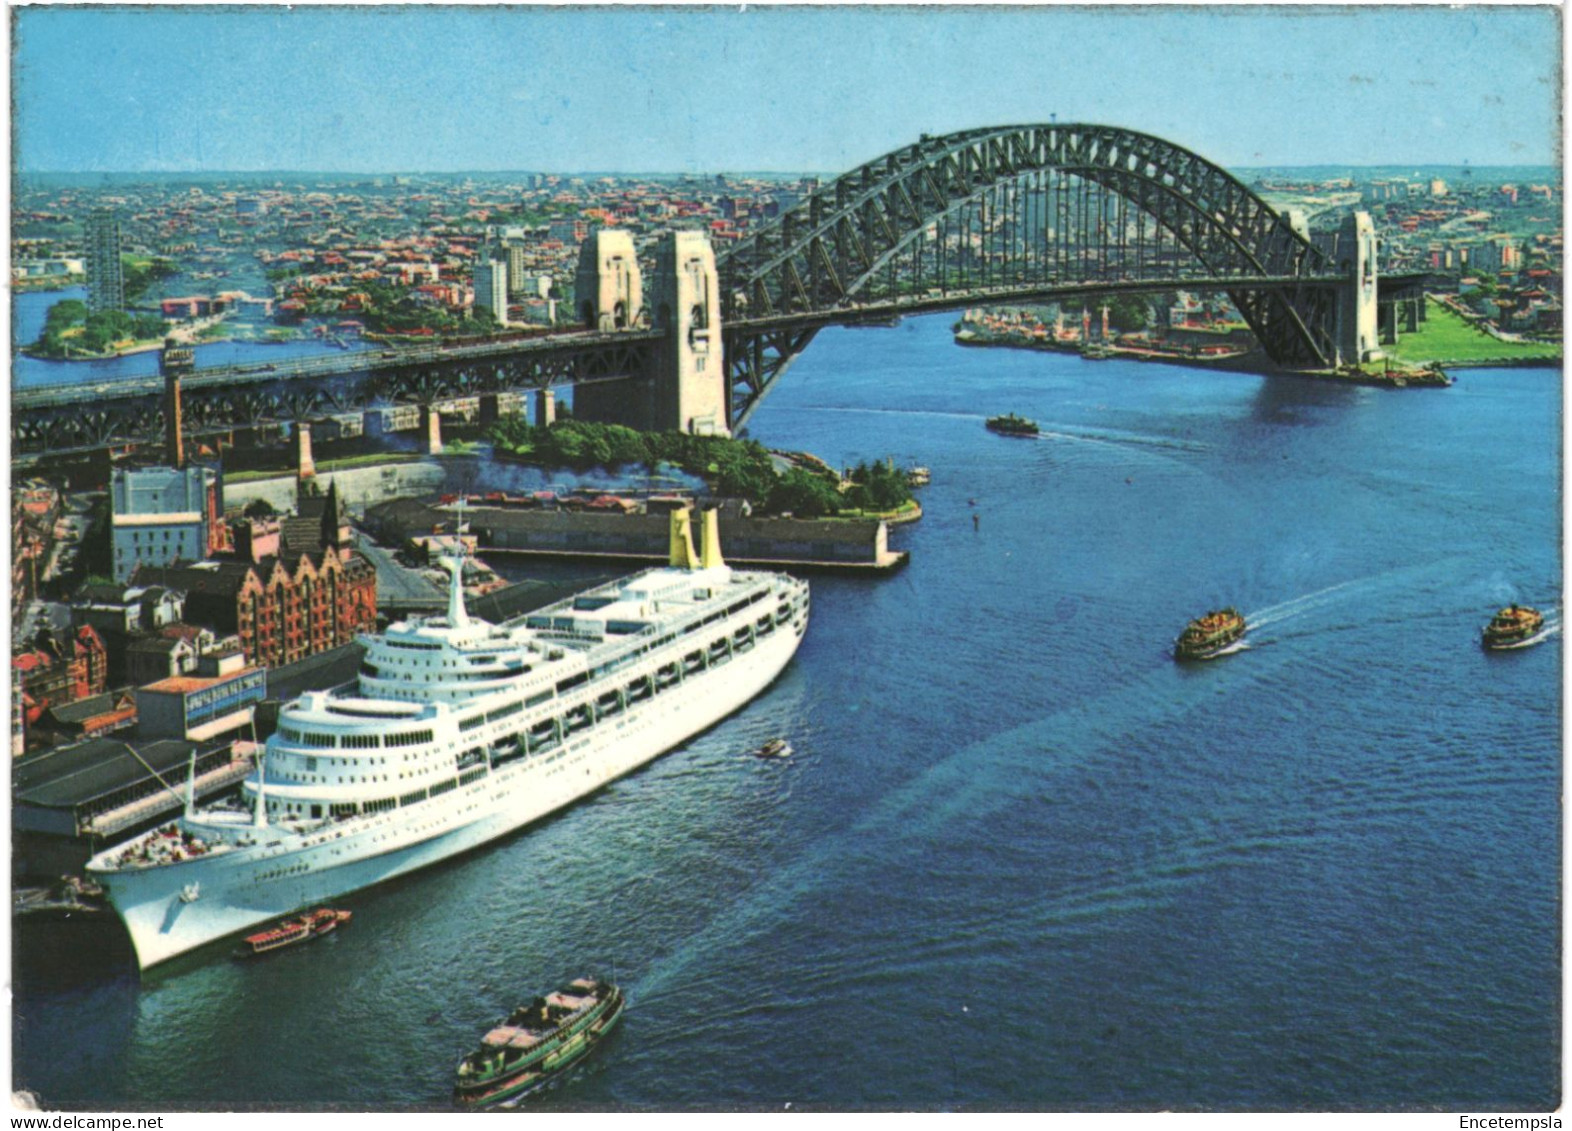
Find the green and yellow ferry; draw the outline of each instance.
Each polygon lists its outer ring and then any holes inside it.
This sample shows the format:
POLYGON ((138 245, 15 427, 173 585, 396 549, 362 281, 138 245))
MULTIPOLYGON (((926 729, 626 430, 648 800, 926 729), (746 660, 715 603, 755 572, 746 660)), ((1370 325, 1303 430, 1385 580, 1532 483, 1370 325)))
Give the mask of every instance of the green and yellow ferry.
POLYGON ((459 1106, 476 1109, 523 1097, 538 1090, 588 1055, 617 1023, 626 1001, 618 986, 591 976, 576 979, 562 988, 518 1008, 484 1036, 481 1047, 464 1057, 457 1067, 454 1097, 459 1106))
POLYGON ((1039 427, 1036 422, 1027 418, 1016 416, 1013 412, 998 416, 987 418, 985 425, 989 430, 999 434, 1010 436, 1033 437, 1039 435, 1039 427))
POLYGON ((1482 629, 1482 646, 1489 650, 1505 650, 1524 647, 1537 643, 1546 636, 1544 615, 1530 606, 1521 606, 1514 603, 1498 611, 1482 629))
POLYGON ((1247 627, 1244 617, 1231 607, 1215 610, 1191 621, 1175 642, 1174 655, 1176 660, 1208 660, 1227 653, 1242 641, 1247 627))

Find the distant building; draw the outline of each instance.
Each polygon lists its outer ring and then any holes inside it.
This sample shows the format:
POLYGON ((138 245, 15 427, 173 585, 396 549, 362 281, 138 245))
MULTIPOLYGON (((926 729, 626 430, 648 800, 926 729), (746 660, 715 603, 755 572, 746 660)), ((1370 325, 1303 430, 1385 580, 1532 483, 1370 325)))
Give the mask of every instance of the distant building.
POLYGON ((505 261, 494 259, 489 248, 483 248, 474 270, 474 282, 475 306, 489 311, 500 325, 508 326, 508 265, 505 261))
MULTIPOLYGON (((160 635, 137 638, 126 646, 126 680, 133 685, 141 686, 194 671, 197 665, 198 653, 196 641, 179 635, 169 636, 160 635)), ((212 633, 206 629, 196 629, 207 634, 207 639, 212 640, 212 633)))
POLYGON ((516 276, 510 271, 509 279, 512 292, 516 295, 520 295, 530 298, 545 299, 549 297, 553 282, 552 276, 548 274, 520 274, 516 276))
POLYGON ((376 625, 376 571, 369 561, 349 547, 348 525, 339 507, 335 485, 324 496, 300 498, 299 515, 236 525, 235 552, 218 560, 174 567, 144 567, 137 576, 139 584, 156 584, 186 592, 185 619, 189 624, 206 626, 221 636, 236 636, 248 664, 274 667, 351 642, 359 633, 373 631, 376 625))
POLYGON ((184 595, 161 587, 140 588, 109 584, 86 586, 71 608, 72 628, 91 626, 103 640, 109 659, 109 682, 116 686, 136 677, 128 671, 128 656, 133 645, 142 638, 157 636, 180 624, 183 615, 184 595))
POLYGON ((107 655, 103 641, 92 627, 83 625, 62 641, 50 636, 41 637, 32 648, 17 652, 12 661, 13 679, 19 679, 18 698, 21 713, 19 721, 26 730, 32 728, 46 711, 103 693, 107 687, 107 655))
POLYGON ((118 217, 112 209, 96 209, 91 213, 85 226, 85 243, 88 289, 88 308, 93 312, 125 309, 124 285, 121 258, 121 237, 118 217))
POLYGON ((170 468, 116 469, 111 479, 113 561, 111 570, 116 581, 125 582, 131 578, 139 564, 160 565, 202 559, 221 546, 222 493, 218 474, 210 468, 195 465, 180 469, 170 468))
POLYGON ((197 674, 174 676, 140 688, 136 693, 139 732, 143 737, 208 742, 251 728, 254 705, 266 698, 266 670, 245 665, 242 654, 204 656, 197 674))

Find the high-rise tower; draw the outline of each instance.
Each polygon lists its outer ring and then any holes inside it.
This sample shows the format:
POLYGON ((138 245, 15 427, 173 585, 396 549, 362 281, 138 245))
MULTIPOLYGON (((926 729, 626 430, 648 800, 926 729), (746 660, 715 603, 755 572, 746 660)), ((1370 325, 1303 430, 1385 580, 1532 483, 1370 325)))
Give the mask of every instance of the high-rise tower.
POLYGON ((123 310, 125 305, 124 288, 121 260, 121 239, 118 217, 112 209, 96 209, 90 215, 85 228, 85 252, 88 287, 88 306, 90 311, 123 310))
POLYGON ((473 273, 474 305, 489 310, 501 326, 509 326, 508 295, 508 266, 505 260, 495 258, 496 252, 487 244, 481 248, 473 273))

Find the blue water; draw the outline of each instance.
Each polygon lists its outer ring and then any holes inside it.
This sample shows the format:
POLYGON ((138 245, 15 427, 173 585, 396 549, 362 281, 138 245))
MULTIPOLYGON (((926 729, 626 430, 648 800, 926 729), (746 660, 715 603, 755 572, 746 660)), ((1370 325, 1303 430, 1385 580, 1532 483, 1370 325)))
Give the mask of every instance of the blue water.
POLYGON ((890 455, 933 468, 922 522, 895 535, 912 562, 890 580, 814 578, 815 618, 797 659, 774 687, 742 712, 638 774, 525 833, 418 876, 346 899, 356 922, 332 940, 252 966, 207 952, 139 984, 116 956, 70 956, 71 924, 18 940, 16 1080, 66 1106, 444 1108, 452 1066, 491 1021, 522 998, 589 967, 616 975, 631 995, 624 1029, 540 1109, 1548 1109, 1559 1103, 1561 636, 1526 651, 1484 654, 1478 626, 1510 599, 1560 612, 1560 386, 1552 370, 1464 371, 1452 390, 1392 392, 1053 355, 953 348, 942 318, 885 330, 825 331, 754 418, 755 437, 845 463, 890 455), (1249 650, 1209 665, 1177 667, 1165 650, 1189 617, 1230 602, 1254 623, 1249 650), (1039 420, 1039 441, 989 435, 982 418, 1008 410, 1039 420), (775 734, 791 739, 790 762, 760 762, 745 753, 775 734))
MULTIPOLYGON (((103 382, 125 377, 156 376, 159 372, 159 353, 152 351, 99 360, 58 361, 29 357, 17 351, 39 339, 49 307, 66 299, 86 300, 86 288, 78 286, 54 291, 35 291, 12 295, 12 388, 103 382)), ((258 361, 268 361, 342 353, 343 348, 317 339, 271 343, 245 342, 215 342, 194 348, 197 367, 210 367, 258 361)), ((363 348, 360 342, 350 342, 350 348, 363 348)))

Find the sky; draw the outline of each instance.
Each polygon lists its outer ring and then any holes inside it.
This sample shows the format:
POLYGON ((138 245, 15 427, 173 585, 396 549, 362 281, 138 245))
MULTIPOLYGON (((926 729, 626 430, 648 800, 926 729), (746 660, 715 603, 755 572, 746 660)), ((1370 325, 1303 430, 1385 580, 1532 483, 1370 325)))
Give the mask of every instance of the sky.
POLYGON ((1159 135, 1228 167, 1279 165, 1559 164, 1561 17, 1554 7, 639 7, 254 6, 194 7, 24 7, 12 9, 12 158, 17 171, 253 171, 840 172, 929 134, 974 127, 1050 121, 1107 123, 1159 135))

